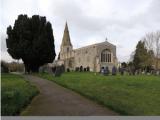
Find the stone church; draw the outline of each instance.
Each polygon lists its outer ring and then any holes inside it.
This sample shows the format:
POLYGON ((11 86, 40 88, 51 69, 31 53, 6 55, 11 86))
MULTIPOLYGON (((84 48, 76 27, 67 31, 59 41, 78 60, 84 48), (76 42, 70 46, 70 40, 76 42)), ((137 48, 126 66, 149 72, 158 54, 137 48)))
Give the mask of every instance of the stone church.
POLYGON ((90 71, 99 72, 101 68, 102 67, 106 67, 106 66, 111 70, 113 66, 117 66, 116 48, 116 46, 112 44, 107 41, 102 42, 100 43, 94 44, 76 49, 73 49, 73 45, 72 45, 70 37, 67 23, 66 23, 64 31, 64 33, 62 41, 60 48, 59 58, 58 60, 58 64, 64 64, 64 65, 66 69, 68 68, 71 70, 75 70, 77 66, 78 67, 83 66, 83 68, 85 68, 89 67, 90 69, 90 71))

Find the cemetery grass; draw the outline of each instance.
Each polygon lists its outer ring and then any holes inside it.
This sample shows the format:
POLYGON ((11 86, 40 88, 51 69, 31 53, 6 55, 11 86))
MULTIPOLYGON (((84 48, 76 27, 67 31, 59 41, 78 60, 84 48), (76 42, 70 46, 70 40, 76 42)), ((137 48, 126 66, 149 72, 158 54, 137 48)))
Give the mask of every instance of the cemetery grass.
POLYGON ((127 75, 121 76, 120 75, 114 76, 104 76, 99 74, 95 75, 94 73, 84 72, 68 72, 70 73, 65 73, 60 77, 54 77, 53 75, 45 73, 41 73, 38 75, 44 78, 55 82, 58 84, 77 92, 84 96, 101 104, 121 114, 122 115, 132 115, 141 116, 160 115, 160 77, 158 76, 144 76, 146 75, 132 76, 127 75))
POLYGON ((2 73, 1 76, 1 115, 4 116, 10 116, 19 115, 19 113, 23 110, 26 105, 28 105, 33 97, 38 94, 38 91, 36 87, 31 85, 28 81, 24 80, 23 76, 11 74, 6 73, 2 73))

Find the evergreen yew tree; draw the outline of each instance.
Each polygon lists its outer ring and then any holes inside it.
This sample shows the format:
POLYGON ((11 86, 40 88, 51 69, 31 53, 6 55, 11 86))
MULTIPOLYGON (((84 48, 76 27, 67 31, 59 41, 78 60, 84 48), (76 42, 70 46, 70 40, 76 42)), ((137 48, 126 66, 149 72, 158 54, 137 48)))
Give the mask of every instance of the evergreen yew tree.
POLYGON ((52 28, 51 23, 47 21, 45 17, 42 17, 38 15, 34 15, 30 18, 26 15, 19 15, 17 20, 15 20, 14 26, 9 26, 7 29, 7 34, 8 36, 6 40, 7 48, 8 53, 15 59, 22 59, 22 62, 23 60, 25 66, 25 70, 28 72, 32 71, 33 72, 38 72, 38 70, 40 66, 45 64, 46 63, 50 63, 54 60, 56 55, 55 52, 54 40, 52 28))
POLYGON ((135 54, 133 60, 134 65, 136 69, 143 69, 149 66, 151 66, 152 62, 153 51, 152 53, 152 51, 148 51, 146 47, 145 48, 145 43, 143 41, 139 41, 136 47, 135 54))

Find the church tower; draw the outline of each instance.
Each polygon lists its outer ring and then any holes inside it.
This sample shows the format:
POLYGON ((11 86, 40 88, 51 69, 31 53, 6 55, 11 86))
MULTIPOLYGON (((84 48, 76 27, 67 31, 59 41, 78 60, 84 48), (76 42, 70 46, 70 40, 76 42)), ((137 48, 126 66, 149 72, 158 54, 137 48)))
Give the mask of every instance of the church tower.
POLYGON ((69 32, 67 22, 66 23, 63 36, 61 46, 60 54, 60 58, 61 60, 71 58, 72 57, 72 53, 73 47, 71 43, 69 32))

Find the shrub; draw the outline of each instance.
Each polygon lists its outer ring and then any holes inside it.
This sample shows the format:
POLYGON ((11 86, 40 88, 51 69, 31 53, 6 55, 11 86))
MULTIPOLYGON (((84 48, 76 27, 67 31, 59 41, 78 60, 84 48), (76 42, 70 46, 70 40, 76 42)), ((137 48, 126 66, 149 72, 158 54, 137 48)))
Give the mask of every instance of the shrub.
POLYGON ((5 61, 1 61, 1 72, 4 73, 8 73, 9 71, 7 63, 5 61))

